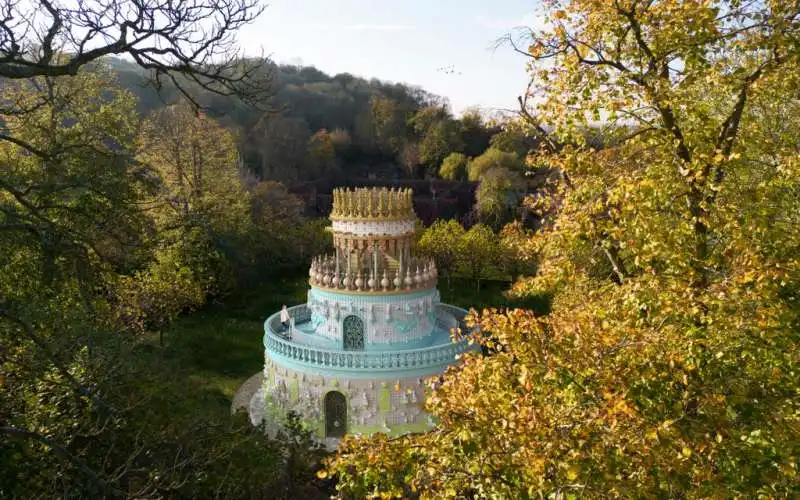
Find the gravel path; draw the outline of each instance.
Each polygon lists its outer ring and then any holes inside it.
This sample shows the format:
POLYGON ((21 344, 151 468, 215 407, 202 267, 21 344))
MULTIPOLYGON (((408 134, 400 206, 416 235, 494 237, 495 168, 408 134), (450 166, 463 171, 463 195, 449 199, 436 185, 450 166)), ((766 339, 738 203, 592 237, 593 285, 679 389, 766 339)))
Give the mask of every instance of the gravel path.
POLYGON ((259 372, 250 377, 239 389, 236 393, 232 401, 231 412, 234 414, 240 410, 248 411, 250 403, 252 397, 261 387, 263 379, 263 372, 259 371, 259 372))

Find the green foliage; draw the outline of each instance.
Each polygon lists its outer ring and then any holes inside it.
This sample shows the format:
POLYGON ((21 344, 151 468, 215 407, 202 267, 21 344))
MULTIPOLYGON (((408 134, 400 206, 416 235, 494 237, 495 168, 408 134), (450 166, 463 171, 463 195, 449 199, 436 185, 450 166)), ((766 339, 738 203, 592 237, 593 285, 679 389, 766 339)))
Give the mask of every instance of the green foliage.
POLYGON ((237 162, 238 155, 233 135, 207 116, 197 115, 187 106, 174 105, 155 113, 142 124, 138 141, 138 158, 141 163, 147 165, 161 177, 161 187, 152 202, 151 214, 157 223, 157 245, 163 248, 176 247, 167 251, 175 262, 176 269, 191 270, 195 280, 206 294, 213 295, 229 292, 236 283, 234 264, 248 260, 239 247, 253 228, 250 211, 250 197, 243 184, 237 162))
POLYGON ((328 454, 311 431, 296 412, 291 411, 286 414, 286 422, 276 438, 281 447, 285 460, 282 497, 288 499, 300 497, 306 498, 315 497, 322 497, 322 492, 313 485, 316 480, 316 470, 320 468, 322 459, 328 454))
POLYGON ((439 272, 444 274, 449 279, 459 258, 459 249, 465 230, 456 220, 451 219, 449 220, 439 220, 426 229, 419 241, 418 246, 421 252, 434 258, 439 272))
POLYGON ((510 170, 504 167, 494 167, 482 174, 480 183, 476 192, 476 203, 475 208, 480 219, 495 228, 500 227, 507 220, 516 216, 515 211, 521 200, 525 187, 524 180, 518 172, 510 170))
MULTIPOLYGON (((244 164, 263 180, 276 180, 289 185, 325 178, 338 178, 342 175, 356 176, 373 175, 388 177, 400 169, 375 169, 377 165, 393 164, 403 169, 412 177, 420 175, 419 166, 424 165, 429 175, 436 175, 443 159, 452 152, 463 152, 471 157, 480 155, 489 145, 489 140, 499 129, 488 125, 478 110, 467 110, 460 119, 454 119, 440 98, 418 88, 372 80, 368 81, 348 74, 330 76, 314 68, 277 65, 270 68, 274 77, 274 108, 265 113, 246 108, 236 101, 212 95, 191 85, 196 99, 212 117, 238 133, 244 164), (315 144, 302 145, 321 130, 340 135, 334 140, 335 161, 330 161, 326 148, 321 161, 315 144)), ((140 97, 143 114, 157 110, 164 104, 152 88, 142 87, 140 70, 124 60, 114 60, 115 70, 124 81, 125 86, 140 97)), ((174 103, 182 97, 170 82, 165 82, 161 92, 166 103, 174 103)))
POLYGON ((494 148, 490 148, 481 155, 471 160, 467 166, 468 178, 471 181, 481 181, 484 175, 491 170, 495 168, 503 168, 511 172, 523 172, 525 168, 524 162, 520 157, 515 154, 502 151, 494 148))
POLYGON ((522 175, 525 169, 525 165, 522 159, 514 153, 505 152, 493 147, 485 151, 481 156, 471 159, 466 167, 469 180, 480 182, 476 195, 476 211, 481 221, 499 229, 503 223, 516 215, 514 211, 520 202, 520 194, 526 188, 522 175))
POLYGON ((497 129, 491 128, 486 124, 480 111, 475 109, 466 109, 460 119, 460 133, 464 146, 463 152, 466 156, 471 157, 480 156, 490 145, 490 140, 497 129))
POLYGON ((460 135, 459 126, 446 109, 438 107, 432 107, 420 110, 411 118, 409 123, 420 138, 418 146, 420 164, 424 165, 429 172, 436 173, 445 157, 452 152, 463 150, 463 143, 460 135))
POLYGON ((505 152, 514 154, 520 158, 526 158, 531 152, 537 150, 539 141, 536 136, 529 133, 523 120, 512 120, 503 124, 501 130, 497 133, 491 136, 490 143, 491 149, 496 149, 505 152))
POLYGON ((253 201, 252 214, 254 227, 253 242, 258 267, 270 266, 274 269, 278 266, 305 266, 312 255, 323 253, 328 249, 331 239, 325 228, 329 222, 328 219, 320 219, 306 220, 303 214, 304 206, 302 200, 292 194, 280 183, 273 181, 261 181, 252 188, 251 195, 253 201))
POLYGON ((208 296, 228 289, 235 274, 229 242, 250 233, 250 199, 239 180, 233 137, 208 119, 168 107, 139 127, 132 95, 116 87, 109 73, 97 69, 70 77, 4 82, 4 96, 11 111, 3 123, 11 139, 0 140, 0 342, 4 349, 0 361, 0 497, 63 496, 67 498, 205 496, 216 492, 235 497, 266 494, 268 485, 277 480, 275 454, 247 421, 231 421, 228 408, 215 396, 214 410, 205 411, 207 398, 164 353, 147 342, 145 329, 165 326, 181 311, 202 305, 208 296), (142 131, 137 141, 144 147, 135 159, 136 131, 142 131))
POLYGON ((8 497, 46 496, 54 491, 67 498, 118 496, 158 497, 170 494, 195 497, 217 491, 228 499, 254 494, 264 496, 271 485, 279 481, 277 450, 266 441, 261 430, 253 428, 245 418, 232 419, 229 410, 229 399, 191 377, 184 357, 166 356, 162 350, 146 341, 133 344, 117 335, 94 334, 90 348, 73 351, 64 365, 71 377, 91 390, 92 396, 77 397, 68 378, 56 369, 46 369, 41 359, 20 357, 32 350, 18 351, 4 359, 3 369, 14 368, 17 375, 25 378, 25 385, 9 380, 3 391, 20 390, 4 417, 0 447, 0 456, 8 458, 0 475, 0 490, 8 497), (44 369, 38 378, 32 378, 33 368, 44 369))
MULTIPOLYGON (((282 182, 307 180, 312 177, 314 171, 307 171, 304 167, 309 164, 308 157, 308 148, 312 132, 306 120, 302 118, 284 114, 270 114, 265 116, 247 132, 247 141, 243 146, 244 156, 250 167, 254 171, 263 179, 277 180, 282 182)), ((313 159, 310 164, 316 169, 320 164, 318 159, 313 159)))
MULTIPOLYGON (((481 279, 485 278, 498 279, 504 279, 502 271, 498 274, 498 265, 502 264, 504 256, 504 251, 497 236, 490 227, 482 224, 476 224, 467 231, 455 220, 439 220, 429 227, 419 231, 419 238, 416 244, 421 252, 434 258, 440 272, 447 277, 448 283, 456 272, 466 273, 475 284, 477 290, 481 290, 481 279)), ((460 299, 456 302, 463 303, 460 299)))
MULTIPOLYGON (((304 182, 324 176, 332 177, 359 166, 395 162, 408 142, 417 142, 422 137, 411 129, 409 118, 417 111, 432 106, 438 106, 439 98, 420 89, 404 85, 363 79, 347 74, 331 76, 313 68, 282 65, 275 65, 270 68, 273 73, 274 91, 273 108, 264 113, 242 107, 240 103, 193 88, 196 99, 212 117, 239 132, 239 141, 246 166, 265 180, 277 180, 288 184, 304 182), (348 136, 346 143, 336 142, 336 163, 318 162, 313 149, 303 144, 314 134, 321 130, 340 131, 348 136)), ((163 104, 151 89, 140 86, 143 75, 139 69, 122 60, 114 60, 116 71, 124 77, 126 87, 142 98, 144 113, 159 109, 163 104)), ((162 93, 169 104, 175 102, 182 97, 170 82, 164 82, 162 93)))
POLYGON ((467 167, 468 159, 464 154, 455 152, 456 153, 450 153, 443 161, 439 171, 439 175, 442 179, 463 181, 467 179, 467 167))
POLYGON ((196 279, 194 270, 188 267, 175 247, 170 247, 156 253, 154 261, 146 268, 138 271, 132 275, 119 277, 119 283, 115 286, 114 309, 116 320, 127 328, 135 331, 160 330, 164 328, 181 313, 203 305, 206 297, 206 291, 196 279))
MULTIPOLYGON (((307 149, 307 170, 311 176, 318 176, 333 169, 336 165, 336 150, 337 146, 329 133, 322 128, 309 138, 307 149)), ((340 149, 345 145, 340 143, 340 149)), ((338 138, 339 142, 345 138, 338 138)))
POLYGON ((317 218, 304 221, 297 229, 295 236, 295 248, 298 253, 293 263, 305 269, 311 257, 316 255, 327 254, 333 251, 333 242, 329 231, 330 225, 330 220, 326 218, 317 218))
POLYGON ((471 277, 476 283, 479 288, 480 285, 480 279, 487 266, 492 264, 497 260, 499 247, 497 237, 492 230, 488 226, 481 224, 476 224, 463 234, 458 245, 459 255, 459 260, 469 269, 471 277))
POLYGON ((500 265, 508 274, 513 282, 522 276, 528 276, 533 275, 536 271, 536 264, 535 253, 533 252, 529 243, 532 236, 532 232, 525 229, 520 221, 514 221, 505 225, 499 233, 499 250, 498 261, 500 265))
POLYGON ((413 112, 413 108, 385 96, 375 95, 370 100, 370 108, 373 119, 372 124, 375 129, 374 133, 379 149, 391 155, 398 155, 402 150, 409 132, 407 122, 413 112))

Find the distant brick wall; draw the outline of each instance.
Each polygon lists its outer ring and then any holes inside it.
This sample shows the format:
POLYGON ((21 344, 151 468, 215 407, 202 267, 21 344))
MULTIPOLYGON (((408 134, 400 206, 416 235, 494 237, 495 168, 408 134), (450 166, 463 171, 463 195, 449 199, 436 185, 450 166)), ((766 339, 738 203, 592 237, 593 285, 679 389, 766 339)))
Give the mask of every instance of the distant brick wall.
MULTIPOLYGON (((475 203, 475 193, 478 186, 477 182, 450 181, 438 179, 421 180, 416 179, 381 180, 362 178, 344 178, 340 179, 321 179, 292 187, 289 191, 304 200, 308 217, 328 217, 332 208, 332 190, 338 187, 367 187, 412 188, 414 193, 413 199, 415 212, 426 226, 438 219, 456 219, 468 228, 475 222, 472 211, 475 203)), ((556 173, 550 170, 539 170, 533 176, 526 177, 527 193, 533 193, 542 188, 548 180, 553 178, 556 173)), ((529 220, 527 224, 537 225, 537 221, 529 220)))

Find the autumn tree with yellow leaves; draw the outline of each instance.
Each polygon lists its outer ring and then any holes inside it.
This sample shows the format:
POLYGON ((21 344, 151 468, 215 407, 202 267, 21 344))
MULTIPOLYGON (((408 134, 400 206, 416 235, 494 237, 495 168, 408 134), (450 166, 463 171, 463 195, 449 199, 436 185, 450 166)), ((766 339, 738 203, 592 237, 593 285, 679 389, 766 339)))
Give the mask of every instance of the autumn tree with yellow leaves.
POLYGON ((542 139, 538 159, 559 170, 561 180, 528 204, 545 219, 526 247, 538 258, 537 275, 519 280, 511 291, 518 296, 552 293, 552 312, 541 318, 523 310, 474 312, 471 322, 481 331, 471 336, 488 354, 472 353, 448 371, 429 397, 427 407, 440 423, 431 433, 395 438, 346 439, 325 473, 337 475, 340 494, 373 497, 492 497, 496 498, 792 496, 798 494, 800 443, 800 331, 797 312, 800 283, 800 150, 798 146, 800 6, 786 1, 573 0, 547 2, 547 30, 532 33, 527 47, 514 45, 530 58, 531 84, 522 111, 527 126, 542 139), (584 140, 586 126, 602 122, 608 148, 597 151, 584 140))

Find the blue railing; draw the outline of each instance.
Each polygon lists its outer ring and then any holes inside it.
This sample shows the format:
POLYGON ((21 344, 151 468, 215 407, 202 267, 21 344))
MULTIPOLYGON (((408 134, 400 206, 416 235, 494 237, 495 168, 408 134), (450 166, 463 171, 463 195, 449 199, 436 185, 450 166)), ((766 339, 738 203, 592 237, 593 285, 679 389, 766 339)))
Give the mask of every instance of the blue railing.
MULTIPOLYGON (((468 343, 463 341, 455 343, 447 342, 433 346, 421 348, 395 351, 349 351, 324 348, 292 341, 288 331, 281 333, 280 312, 269 317, 265 323, 264 345, 268 355, 314 371, 361 371, 366 370, 370 373, 384 373, 398 371, 426 373, 436 371, 454 362, 458 355, 472 348, 468 343)), ((465 311, 454 306, 440 305, 437 316, 452 318, 453 327, 461 324, 465 311)), ((306 316, 311 317, 305 304, 287 308, 296 324, 307 320, 306 316)))

